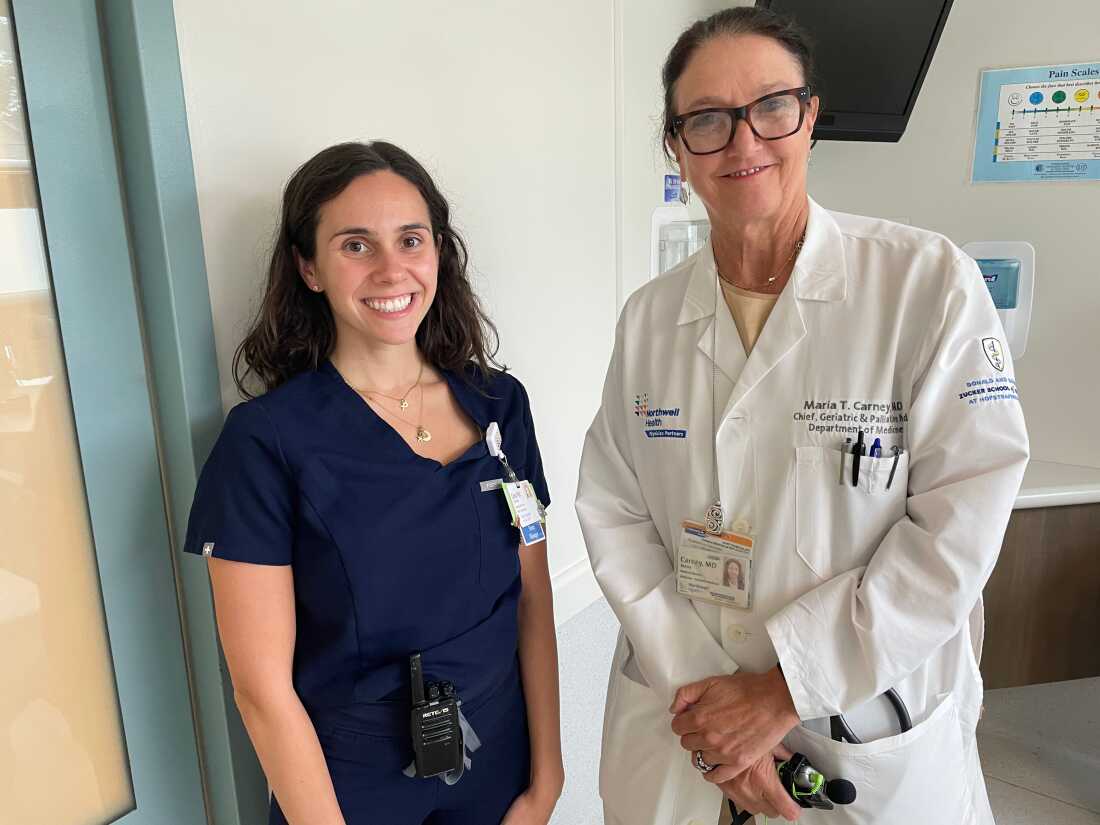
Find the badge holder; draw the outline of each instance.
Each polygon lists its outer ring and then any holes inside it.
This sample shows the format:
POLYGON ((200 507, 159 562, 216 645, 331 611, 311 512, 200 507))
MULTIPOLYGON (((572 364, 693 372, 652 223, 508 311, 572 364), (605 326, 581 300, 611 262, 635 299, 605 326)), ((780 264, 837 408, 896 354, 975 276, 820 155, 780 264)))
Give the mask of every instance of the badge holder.
POLYGON ((683 596, 729 608, 749 609, 752 605, 752 584, 754 549, 754 538, 750 535, 734 531, 712 532, 705 524, 684 520, 677 555, 677 592, 683 596))
POLYGON ((529 481, 518 479, 502 449, 502 439, 497 422, 491 422, 486 432, 486 443, 490 454, 501 463, 506 479, 501 486, 505 496, 514 525, 520 530, 522 542, 526 547, 538 543, 546 539, 544 526, 545 510, 529 481))

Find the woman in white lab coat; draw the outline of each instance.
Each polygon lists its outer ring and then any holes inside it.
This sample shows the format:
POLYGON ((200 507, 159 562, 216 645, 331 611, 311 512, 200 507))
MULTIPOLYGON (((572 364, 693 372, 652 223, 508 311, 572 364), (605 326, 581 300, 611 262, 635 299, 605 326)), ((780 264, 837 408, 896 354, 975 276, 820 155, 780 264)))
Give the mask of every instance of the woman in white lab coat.
POLYGON ((607 825, 716 824, 727 796, 739 809, 811 823, 992 824, 974 738, 981 705, 982 589, 994 565, 1028 456, 1027 438, 1002 329, 976 264, 943 236, 881 220, 828 212, 808 197, 805 181, 817 106, 807 41, 795 27, 761 8, 734 8, 697 23, 680 37, 665 63, 665 140, 683 175, 706 207, 712 227, 711 246, 632 295, 622 313, 600 408, 586 441, 576 504, 596 576, 622 626, 608 691, 600 782, 607 825), (799 810, 778 781, 773 758, 803 753, 827 778, 848 778, 858 793, 855 803, 835 811, 799 810), (721 571, 731 558, 746 568, 743 590, 723 585, 721 571), (841 714, 861 744, 831 739, 829 718, 841 714), (882 694, 893 687, 912 717, 907 732, 882 694))

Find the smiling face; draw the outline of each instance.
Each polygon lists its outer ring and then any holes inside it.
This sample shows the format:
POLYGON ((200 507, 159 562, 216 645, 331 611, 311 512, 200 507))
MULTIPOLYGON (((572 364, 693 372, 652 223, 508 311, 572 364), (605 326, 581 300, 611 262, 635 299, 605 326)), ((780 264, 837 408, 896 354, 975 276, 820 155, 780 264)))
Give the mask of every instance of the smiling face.
POLYGON ((415 185, 392 171, 381 171, 357 177, 337 196, 322 206, 316 233, 316 254, 312 260, 298 259, 299 272, 309 288, 324 293, 334 315, 338 346, 359 343, 370 347, 406 345, 415 340, 416 331, 429 310, 436 293, 439 260, 427 205, 415 185))
MULTIPOLYGON (((744 120, 738 121, 732 141, 724 150, 709 155, 692 155, 677 135, 669 142, 685 180, 689 181, 711 215, 712 223, 741 224, 772 220, 800 209, 806 200, 806 178, 811 136, 818 106, 818 97, 810 100, 802 127, 790 137, 770 141, 757 138, 744 120)), ((741 107, 773 92, 801 87, 806 84, 799 61, 774 39, 757 35, 716 36, 698 48, 675 85, 674 108, 676 115, 712 107, 741 107)))

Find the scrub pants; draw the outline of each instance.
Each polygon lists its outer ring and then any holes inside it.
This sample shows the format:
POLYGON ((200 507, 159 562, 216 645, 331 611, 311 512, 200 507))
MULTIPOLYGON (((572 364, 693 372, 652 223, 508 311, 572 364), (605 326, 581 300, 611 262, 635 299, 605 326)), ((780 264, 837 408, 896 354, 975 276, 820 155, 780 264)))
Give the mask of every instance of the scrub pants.
MULTIPOLYGON (((518 678, 495 698, 500 713, 483 732, 475 718, 471 720, 482 744, 471 756, 472 765, 457 784, 447 787, 440 778, 424 779, 402 775, 402 769, 413 760, 408 735, 397 737, 343 734, 335 739, 327 732, 318 731, 340 807, 347 825, 499 825, 514 800, 528 788, 530 777, 530 751, 526 710, 518 678)), ((268 825, 289 825, 273 796, 268 825)))

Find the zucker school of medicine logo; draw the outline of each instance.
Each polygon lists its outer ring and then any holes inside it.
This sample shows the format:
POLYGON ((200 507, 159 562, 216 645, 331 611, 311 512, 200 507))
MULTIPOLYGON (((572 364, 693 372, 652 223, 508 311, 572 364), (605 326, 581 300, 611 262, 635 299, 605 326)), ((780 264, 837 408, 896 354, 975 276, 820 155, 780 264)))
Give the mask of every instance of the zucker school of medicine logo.
POLYGON ((1003 372, 1005 364, 1003 346, 997 337, 987 337, 982 339, 982 345, 984 354, 991 365, 999 372, 1003 372))

